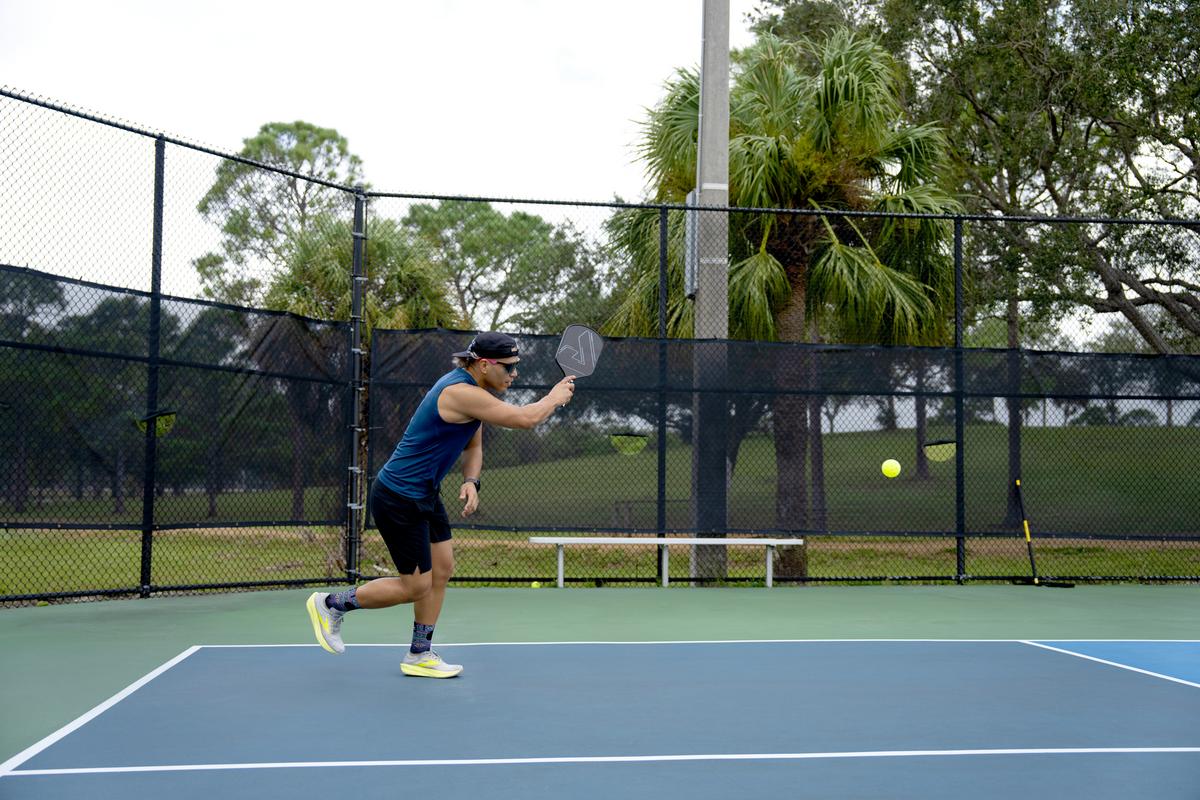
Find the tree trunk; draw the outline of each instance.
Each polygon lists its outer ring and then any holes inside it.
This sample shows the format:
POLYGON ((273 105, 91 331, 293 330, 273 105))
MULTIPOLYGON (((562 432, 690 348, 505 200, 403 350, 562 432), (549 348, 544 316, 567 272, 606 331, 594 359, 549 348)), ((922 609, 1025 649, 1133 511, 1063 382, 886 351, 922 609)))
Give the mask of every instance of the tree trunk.
MULTIPOLYGON (((778 391, 773 402, 773 427, 777 473, 776 500, 776 527, 785 530, 805 530, 809 528, 807 491, 808 401, 803 395, 789 393, 804 387, 805 373, 801 359, 785 357, 776 373, 778 391)), ((781 341, 800 342, 805 338, 805 293, 802 285, 794 285, 789 302, 776 321, 781 341)), ((782 578, 808 578, 807 546, 779 548, 777 575, 782 578)))
POLYGON ((305 490, 308 456, 307 449, 308 437, 305 423, 310 405, 308 394, 312 390, 310 386, 294 383, 287 388, 290 413, 289 417, 290 436, 292 447, 292 461, 291 478, 292 500, 291 519, 301 521, 304 517, 305 490))
POLYGON ((306 457, 304 423, 294 408, 290 418, 290 436, 292 447, 291 487, 292 491, 291 520, 302 520, 304 516, 305 474, 305 458, 306 457))
POLYGON ((727 472, 731 482, 737 464, 740 451, 740 446, 751 431, 757 427, 763 415, 763 407, 756 401, 744 398, 731 398, 730 403, 733 410, 732 421, 728 428, 727 453, 727 472))
POLYGON ((812 466, 811 474, 812 498, 812 528, 821 531, 828 530, 823 444, 822 419, 822 405, 825 398, 818 396, 810 398, 809 421, 810 425, 809 436, 812 466))
POLYGON ((29 491, 29 462, 27 442, 27 437, 22 426, 17 426, 17 443, 12 488, 12 504, 15 513, 22 513, 26 511, 29 491))
POLYGON ((114 502, 114 513, 121 514, 125 512, 125 504, 124 491, 125 455, 124 448, 118 444, 115 455, 115 466, 113 474, 112 491, 114 502))
POLYGON ((217 506, 217 500, 222 488, 220 456, 219 445, 214 445, 211 440, 206 452, 205 481, 205 490, 208 502, 207 518, 213 519, 218 515, 217 506))
MULTIPOLYGON (((812 484, 812 527, 816 530, 828 530, 827 520, 822 421, 823 405, 825 398, 819 395, 814 395, 810 398, 809 417, 809 439, 811 448, 812 484)), ((814 351, 809 354, 808 387, 813 388, 818 386, 818 354, 814 351)), ((810 321, 809 334, 810 342, 814 344, 819 343, 820 338, 815 319, 810 321)))
POLYGON ((925 389, 925 364, 923 356, 918 355, 915 361, 916 372, 915 377, 915 417, 916 435, 915 470, 917 478, 922 480, 930 478, 928 460, 924 449, 927 439, 927 398, 923 393, 925 389))
POLYGON ((1020 390, 1020 368, 1018 303, 1014 286, 1008 298, 1007 315, 1008 350, 1007 357, 1007 383, 1009 395, 1007 399, 1008 419, 1008 473, 1007 508, 1002 524, 1006 527, 1013 527, 1021 524, 1021 515, 1015 481, 1021 477, 1021 444, 1022 422, 1020 390))

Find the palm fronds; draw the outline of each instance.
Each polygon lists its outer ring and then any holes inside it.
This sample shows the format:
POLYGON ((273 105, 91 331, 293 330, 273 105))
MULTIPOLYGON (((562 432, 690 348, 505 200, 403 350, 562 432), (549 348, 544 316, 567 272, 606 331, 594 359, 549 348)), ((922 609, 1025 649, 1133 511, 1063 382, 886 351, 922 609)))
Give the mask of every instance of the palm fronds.
MULTIPOLYGON (((901 101, 899 71, 892 57, 871 39, 850 31, 838 31, 823 40, 792 44, 767 34, 737 55, 730 93, 729 191, 731 205, 755 208, 869 210, 942 214, 959 206, 936 186, 946 141, 936 127, 907 125, 901 101)), ((729 279, 730 332, 738 338, 773 339, 778 336, 777 320, 794 290, 805 294, 808 312, 824 318, 822 330, 839 332, 858 341, 936 343, 952 296, 948 222, 920 219, 854 220, 833 215, 835 225, 768 212, 729 215, 730 266, 729 279)), ((640 151, 657 201, 681 202, 695 184, 700 86, 696 70, 679 70, 668 84, 665 98, 649 112, 640 151)), ((659 229, 657 209, 615 213, 610 228, 614 252, 623 267, 624 302, 606 329, 609 333, 652 335, 657 331, 659 229)), ((683 211, 670 211, 668 237, 669 335, 690 335, 692 304, 683 296, 683 211)))
POLYGON ((770 341, 776 339, 775 315, 786 301, 791 289, 783 265, 773 256, 763 249, 749 257, 732 265, 729 278, 730 333, 733 338, 770 341))

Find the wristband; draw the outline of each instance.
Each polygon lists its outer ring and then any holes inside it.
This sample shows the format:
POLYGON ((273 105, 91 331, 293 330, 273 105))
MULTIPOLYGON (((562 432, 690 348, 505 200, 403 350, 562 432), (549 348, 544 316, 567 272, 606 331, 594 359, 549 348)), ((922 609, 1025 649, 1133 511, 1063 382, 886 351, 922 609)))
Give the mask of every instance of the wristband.
POLYGON ((481 490, 481 481, 477 478, 464 478, 463 483, 464 485, 468 483, 472 484, 475 486, 477 493, 481 490))

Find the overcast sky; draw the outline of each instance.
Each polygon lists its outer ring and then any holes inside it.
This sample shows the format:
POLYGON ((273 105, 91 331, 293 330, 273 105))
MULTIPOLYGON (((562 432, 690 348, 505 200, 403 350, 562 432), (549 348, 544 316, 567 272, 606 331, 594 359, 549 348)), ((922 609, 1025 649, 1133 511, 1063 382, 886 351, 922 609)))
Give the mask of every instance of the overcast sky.
MULTIPOLYGON (((401 0, 373 3, 255 0, 195 2, 0 0, 0 84, 232 152, 265 122, 302 120, 337 129, 363 161, 367 180, 382 191, 580 200, 641 199, 645 178, 633 150, 644 109, 661 98, 663 83, 676 68, 697 65, 701 53, 702 0, 401 0)), ((754 0, 731 0, 731 47, 745 46, 752 39, 744 19, 754 0)))

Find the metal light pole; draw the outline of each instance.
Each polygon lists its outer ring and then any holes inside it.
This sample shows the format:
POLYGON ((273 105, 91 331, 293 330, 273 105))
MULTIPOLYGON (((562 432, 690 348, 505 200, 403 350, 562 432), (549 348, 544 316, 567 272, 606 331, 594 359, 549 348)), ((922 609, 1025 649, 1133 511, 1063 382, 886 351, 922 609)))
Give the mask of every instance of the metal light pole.
MULTIPOLYGON (((703 35, 700 87, 701 94, 696 186, 697 206, 728 206, 729 133, 729 0, 704 0, 703 35)), ((697 288, 695 302, 695 338, 728 338, 728 218, 725 212, 698 213, 697 238, 697 288)))
MULTIPOLYGON (((726 431, 728 416, 724 394, 727 370, 726 341, 728 334, 728 217, 725 211, 696 211, 696 247, 695 339, 716 341, 696 343, 693 356, 694 393, 693 406, 693 524, 699 536, 724 536, 727 528, 727 486, 726 431)), ((697 206, 726 207, 728 203, 729 97, 729 0, 703 0, 703 36, 700 87, 701 96, 695 197, 697 206)), ((725 578, 725 547, 692 548, 692 577, 725 578)))

